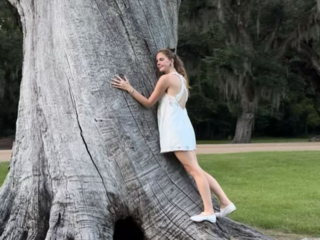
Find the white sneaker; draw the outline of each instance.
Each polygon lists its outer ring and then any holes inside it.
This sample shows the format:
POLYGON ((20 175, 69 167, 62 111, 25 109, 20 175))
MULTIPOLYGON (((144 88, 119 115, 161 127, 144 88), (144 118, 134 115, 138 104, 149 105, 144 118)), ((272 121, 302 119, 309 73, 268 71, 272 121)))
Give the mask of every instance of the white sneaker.
POLYGON ((216 216, 215 214, 211 215, 199 215, 201 214, 190 217, 191 220, 195 222, 199 222, 206 221, 213 223, 216 223, 216 216))
POLYGON ((220 209, 220 213, 216 213, 216 217, 225 217, 229 214, 236 210, 236 208, 234 204, 232 203, 231 202, 228 206, 222 209, 220 209))

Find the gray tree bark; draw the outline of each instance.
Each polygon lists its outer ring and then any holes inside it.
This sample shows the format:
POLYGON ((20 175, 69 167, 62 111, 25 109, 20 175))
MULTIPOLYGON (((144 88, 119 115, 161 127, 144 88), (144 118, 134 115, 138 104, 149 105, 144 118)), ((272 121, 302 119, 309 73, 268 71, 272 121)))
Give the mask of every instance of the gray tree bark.
MULTIPOLYGON (((10 171, 0 192, 0 240, 85 239, 113 239, 115 222, 131 215, 143 231, 145 239, 228 239, 232 236, 237 239, 269 239, 253 229, 227 219, 221 219, 215 224, 196 224, 190 221, 189 217, 200 212, 202 207, 201 200, 194 184, 177 160, 171 155, 160 155, 159 150, 158 135, 155 112, 143 108, 126 93, 112 88, 109 81, 117 72, 126 74, 135 88, 147 96, 152 92, 156 79, 154 57, 157 50, 168 47, 173 48, 177 45, 177 19, 180 0, 80 0, 74 1, 52 0, 9 0, 18 10, 22 21, 24 37, 24 62, 17 125, 16 139, 10 165, 10 171)), ((214 206, 219 207, 214 199, 214 206)))
POLYGON ((254 99, 255 89, 253 85, 251 77, 247 76, 245 81, 239 77, 239 81, 243 83, 239 89, 240 101, 241 111, 238 115, 237 120, 235 135, 232 141, 232 143, 250 143, 253 129, 255 120, 255 106, 254 99))

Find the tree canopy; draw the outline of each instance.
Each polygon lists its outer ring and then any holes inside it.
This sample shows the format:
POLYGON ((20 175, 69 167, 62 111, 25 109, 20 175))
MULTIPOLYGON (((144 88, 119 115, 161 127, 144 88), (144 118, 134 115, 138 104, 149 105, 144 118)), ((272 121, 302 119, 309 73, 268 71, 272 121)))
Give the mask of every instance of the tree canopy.
POLYGON ((320 79, 319 70, 319 3, 313 0, 303 1, 212 1, 185 1, 181 11, 179 34, 180 38, 179 53, 187 60, 193 92, 190 109, 194 124, 198 126, 207 126, 197 132, 200 138, 225 137, 234 135, 235 119, 243 110, 244 95, 252 104, 251 111, 256 114, 256 120, 254 125, 255 135, 270 136, 294 136, 319 132, 320 119, 319 90, 320 79), (200 108, 198 103, 206 101, 211 104, 211 108, 207 110, 202 104, 200 108), (245 95, 241 92, 244 88, 245 95))
POLYGON ((14 135, 15 125, 17 115, 19 94, 19 90, 21 79, 22 57, 22 34, 19 25, 19 18, 13 7, 6 1, 0 1, 0 135, 14 135))

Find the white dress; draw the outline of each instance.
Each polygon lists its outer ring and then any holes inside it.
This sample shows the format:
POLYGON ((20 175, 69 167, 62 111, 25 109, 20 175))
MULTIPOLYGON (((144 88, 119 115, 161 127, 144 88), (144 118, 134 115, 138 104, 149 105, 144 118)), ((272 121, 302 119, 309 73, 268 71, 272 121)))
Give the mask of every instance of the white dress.
POLYGON ((187 112, 186 108, 181 108, 179 102, 185 90, 186 94, 185 103, 188 98, 188 93, 183 76, 175 72, 173 73, 179 77, 182 86, 180 92, 176 96, 172 96, 165 93, 159 102, 158 111, 158 125, 160 137, 160 143, 161 153, 177 151, 188 151, 195 150, 196 148, 195 133, 189 118, 187 112))

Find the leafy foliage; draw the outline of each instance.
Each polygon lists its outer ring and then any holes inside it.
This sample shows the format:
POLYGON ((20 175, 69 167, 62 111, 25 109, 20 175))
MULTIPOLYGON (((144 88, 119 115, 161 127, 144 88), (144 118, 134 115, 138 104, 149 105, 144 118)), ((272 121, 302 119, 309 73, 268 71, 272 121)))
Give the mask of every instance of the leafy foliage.
POLYGON ((15 124, 15 120, 17 116, 17 110, 19 95, 19 88, 21 79, 22 59, 22 35, 17 18, 18 15, 10 4, 5 1, 0 1, 0 73, 0 135, 10 135, 14 134, 15 124))
MULTIPOLYGON (((293 136, 320 133, 320 28, 319 19, 320 1, 312 0, 238 0, 183 0, 180 10, 179 41, 178 50, 179 54, 183 59, 188 72, 191 86, 191 94, 188 104, 188 113, 194 125, 198 139, 224 138, 229 140, 234 135, 237 118, 242 110, 240 88, 247 80, 251 89, 250 93, 255 106, 256 122, 254 136, 293 136)), ((17 12, 5 1, 0 1, 0 136, 14 134, 18 102, 22 63, 22 36, 17 12)))
MULTIPOLYGON (((195 101, 190 101, 190 116, 197 116, 197 121, 192 122, 196 125, 209 125, 213 128, 221 129, 225 124, 216 125, 219 119, 225 119, 225 113, 218 106, 228 106, 229 112, 229 118, 228 122, 234 125, 235 117, 243 112, 243 89, 246 85, 247 98, 254 103, 256 111, 255 135, 297 135, 315 133, 320 130, 318 121, 320 114, 319 102, 320 90, 319 25, 319 3, 314 0, 299 1, 287 0, 278 1, 274 0, 265 1, 249 0, 234 1, 230 0, 206 0, 199 3, 191 1, 184 1, 180 12, 179 47, 179 53, 187 62, 188 72, 191 72, 192 85, 198 85, 193 90, 193 96, 211 99, 214 103, 214 109, 205 113, 193 112, 193 105, 195 101), (289 110, 293 108, 303 107, 303 111, 296 115, 289 110), (207 91, 199 93, 200 86, 207 91), (192 76, 202 76, 196 79, 192 76)), ((203 138, 204 134, 200 131, 196 131, 198 138, 203 138)), ((234 134, 229 132, 225 137, 234 134)), ((207 138, 217 137, 212 135, 207 138)))

